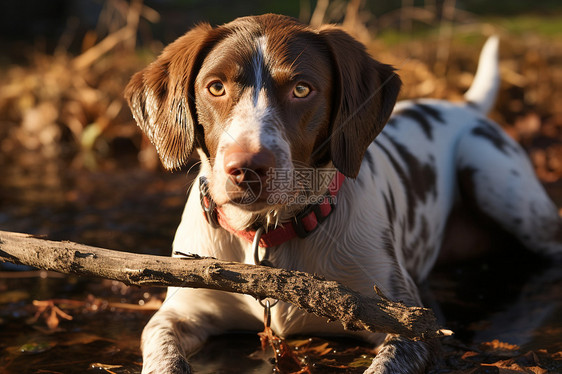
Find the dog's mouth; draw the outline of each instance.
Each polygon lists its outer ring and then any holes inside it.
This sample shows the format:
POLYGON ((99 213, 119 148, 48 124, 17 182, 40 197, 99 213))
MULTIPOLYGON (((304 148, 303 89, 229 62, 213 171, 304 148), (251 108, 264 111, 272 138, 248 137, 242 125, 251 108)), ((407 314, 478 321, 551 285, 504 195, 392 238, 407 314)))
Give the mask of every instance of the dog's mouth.
POLYGON ((212 198, 218 206, 226 206, 235 207, 240 211, 245 211, 254 214, 268 214, 273 211, 293 212, 298 211, 308 205, 318 203, 323 197, 334 176, 334 171, 328 169, 319 171, 305 167, 298 168, 270 168, 265 171, 250 169, 245 169, 227 174, 215 173, 215 177, 209 180, 209 191, 212 198))
POLYGON ((261 202, 267 199, 268 192, 264 187, 264 182, 262 178, 247 178, 238 182, 228 177, 225 184, 225 192, 230 202, 242 205, 251 205, 257 202, 261 202))
POLYGON ((333 172, 328 170, 324 173, 317 172, 318 175, 309 175, 314 170, 301 168, 293 170, 279 169, 272 169, 266 173, 256 173, 251 170, 244 173, 243 177, 236 179, 231 176, 224 179, 222 191, 215 190, 217 197, 216 202, 220 205, 227 204, 235 205, 244 210, 255 212, 262 210, 270 210, 285 207, 297 208, 314 203, 324 194, 334 176, 333 172))
POLYGON ((238 178, 234 172, 227 175, 218 172, 208 182, 208 196, 216 205, 224 217, 228 217, 229 225, 240 230, 259 226, 270 227, 281 223, 290 221, 307 207, 325 203, 325 198, 336 199, 332 196, 327 196, 330 186, 335 180, 335 171, 331 169, 317 171, 309 168, 302 168, 298 169, 273 169, 266 173, 262 172, 247 172, 238 178))
POLYGON ((296 202, 298 193, 291 191, 269 190, 262 180, 251 180, 236 185, 228 182, 225 191, 228 198, 228 203, 235 205, 242 209, 254 212, 259 211, 276 209, 282 206, 291 205, 296 202))

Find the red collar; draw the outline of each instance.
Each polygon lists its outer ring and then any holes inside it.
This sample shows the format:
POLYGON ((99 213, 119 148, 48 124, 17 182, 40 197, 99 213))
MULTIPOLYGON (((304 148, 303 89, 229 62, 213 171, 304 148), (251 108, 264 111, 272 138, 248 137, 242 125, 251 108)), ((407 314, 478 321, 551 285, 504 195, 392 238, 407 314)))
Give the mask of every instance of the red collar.
MULTIPOLYGON (((318 203, 308 205, 290 221, 282 224, 271 230, 269 230, 261 236, 259 246, 264 247, 270 247, 277 246, 296 237, 302 238, 306 237, 316 230, 320 224, 332 213, 335 207, 335 198, 343 183, 345 176, 339 172, 337 172, 326 193, 318 203)), ((236 230, 229 224, 221 210, 214 202, 209 195, 208 190, 207 181, 205 177, 200 177, 200 191, 201 203, 207 222, 214 227, 221 227, 252 244, 256 233, 256 230, 236 230)))

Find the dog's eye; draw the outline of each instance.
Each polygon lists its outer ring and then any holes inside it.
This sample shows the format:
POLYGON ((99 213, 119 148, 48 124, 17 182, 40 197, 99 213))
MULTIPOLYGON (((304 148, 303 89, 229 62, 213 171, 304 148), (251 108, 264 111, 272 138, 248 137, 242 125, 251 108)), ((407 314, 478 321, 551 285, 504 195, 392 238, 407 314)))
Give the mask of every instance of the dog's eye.
POLYGON ((208 91, 214 96, 221 96, 225 94, 225 89, 223 83, 219 81, 214 81, 216 82, 212 82, 208 87, 208 91))
POLYGON ((310 86, 304 83, 298 83, 293 90, 293 95, 297 98, 304 98, 308 96, 310 94, 311 90, 310 86))

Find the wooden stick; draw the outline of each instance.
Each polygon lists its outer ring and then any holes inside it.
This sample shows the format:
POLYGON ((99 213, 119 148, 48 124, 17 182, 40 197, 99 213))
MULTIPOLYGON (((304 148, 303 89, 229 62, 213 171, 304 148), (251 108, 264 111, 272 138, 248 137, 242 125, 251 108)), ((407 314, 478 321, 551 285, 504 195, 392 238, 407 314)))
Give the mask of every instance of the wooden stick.
POLYGON ((105 249, 69 242, 50 241, 24 234, 0 231, 0 260, 64 273, 118 280, 128 285, 145 286, 169 286, 213 289, 251 295, 257 298, 269 297, 290 303, 306 311, 331 320, 338 320, 349 330, 364 330, 396 334, 415 340, 434 338, 447 335, 446 330, 440 330, 431 309, 417 307, 408 307, 401 303, 391 301, 375 289, 374 297, 366 297, 334 281, 328 281, 321 277, 302 272, 221 261, 211 258, 203 258, 196 256, 185 258, 174 258, 130 253, 105 249))

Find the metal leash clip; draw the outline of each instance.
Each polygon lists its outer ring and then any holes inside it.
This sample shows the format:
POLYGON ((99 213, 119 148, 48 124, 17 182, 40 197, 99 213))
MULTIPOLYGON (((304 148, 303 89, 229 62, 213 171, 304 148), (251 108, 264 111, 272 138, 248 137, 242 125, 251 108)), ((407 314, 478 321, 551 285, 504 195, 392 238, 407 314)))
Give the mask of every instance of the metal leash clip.
MULTIPOLYGON (((259 251, 260 247, 259 245, 261 237, 265 230, 264 227, 260 227, 256 232, 252 243, 252 247, 254 255, 254 261, 256 265, 266 266, 270 267, 274 267, 272 263, 268 259, 268 247, 264 248, 266 252, 264 257, 261 261, 259 251)), ((275 299, 272 303, 268 298, 264 299, 258 299, 259 303, 264 309, 264 322, 266 327, 270 327, 271 319, 271 309, 280 301, 275 299)))
POLYGON ((279 300, 275 299, 271 304, 270 299, 266 298, 265 300, 260 299, 258 300, 260 304, 264 309, 264 324, 266 328, 269 328, 271 323, 271 308, 275 307, 278 304, 279 300))

